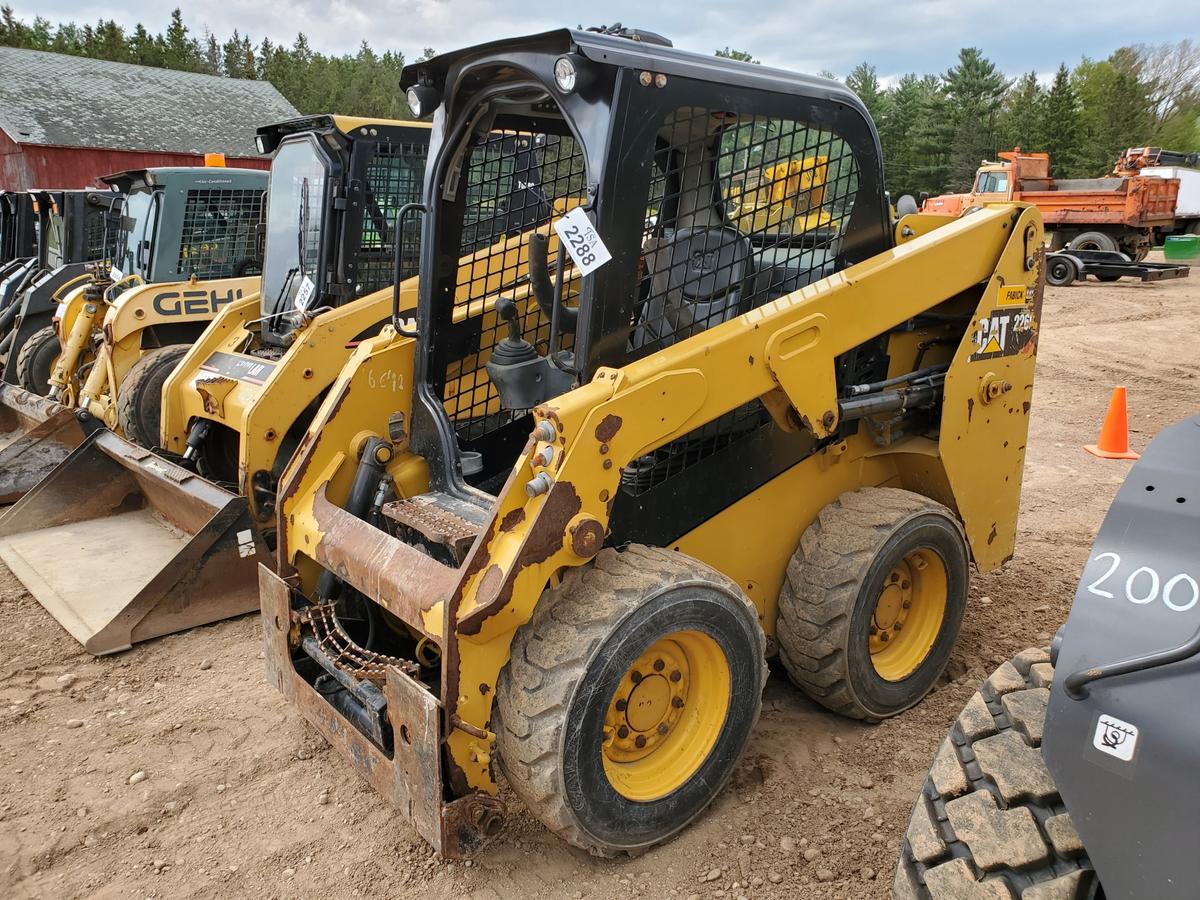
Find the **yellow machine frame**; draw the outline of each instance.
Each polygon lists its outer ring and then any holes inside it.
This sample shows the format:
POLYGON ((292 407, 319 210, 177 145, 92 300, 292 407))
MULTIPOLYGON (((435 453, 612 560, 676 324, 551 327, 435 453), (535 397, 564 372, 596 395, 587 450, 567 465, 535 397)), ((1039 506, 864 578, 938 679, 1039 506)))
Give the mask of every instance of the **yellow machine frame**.
MULTIPOLYGON (((975 565, 986 573, 1012 556, 1044 282, 1042 221, 1035 207, 999 203, 964 219, 910 215, 896 225, 896 247, 620 369, 599 369, 592 381, 535 409, 533 432, 460 568, 448 567, 342 510, 363 447, 370 435, 388 437, 388 415, 410 413, 414 340, 386 331, 358 348, 326 399, 280 483, 280 575, 260 569, 269 675, 367 779, 399 802, 413 759, 437 758, 445 741, 449 783, 460 798, 494 795, 492 714, 495 689, 517 628, 528 622, 546 587, 594 557, 603 545, 621 470, 631 461, 758 397, 781 428, 808 432, 816 442, 836 434, 840 415, 834 363, 839 355, 878 335, 888 335, 889 376, 903 374, 922 341, 946 329, 934 325, 892 330, 926 311, 974 317, 960 344, 930 350, 929 364, 948 363, 938 439, 907 435, 882 448, 863 432, 825 446, 673 543, 670 548, 705 562, 734 579, 756 607, 765 633, 772 637, 786 564, 818 511, 845 492, 868 486, 898 486, 947 505, 962 521, 975 565), (441 649, 442 695, 434 699, 399 669, 389 669, 385 688, 393 727, 442 720, 448 729, 391 761, 328 708, 290 671, 289 638, 297 636, 301 620, 288 601, 292 588, 309 595, 317 568, 329 569, 441 649), (997 357, 985 354, 990 321, 998 309, 1022 316, 1030 337, 1017 353, 997 357), (544 473, 552 486, 545 493, 526 492, 525 483, 544 473)), ((395 437, 387 469, 401 498, 421 494, 427 487, 426 462, 395 437)), ((426 837, 444 850, 450 805, 432 823, 415 804, 408 811, 426 837)))

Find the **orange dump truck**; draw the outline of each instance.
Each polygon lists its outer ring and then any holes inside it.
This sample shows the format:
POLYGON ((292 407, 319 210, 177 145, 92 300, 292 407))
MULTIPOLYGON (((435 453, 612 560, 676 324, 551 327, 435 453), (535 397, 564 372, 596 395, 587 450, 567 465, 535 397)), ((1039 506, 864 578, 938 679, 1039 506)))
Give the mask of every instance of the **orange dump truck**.
POLYGON ((1118 250, 1140 260, 1153 244, 1158 233, 1173 231, 1180 184, 1178 179, 1140 175, 1082 179, 1051 179, 1048 153, 1027 153, 1017 149, 1000 153, 1001 162, 985 162, 978 170, 970 193, 941 195, 924 200, 921 212, 959 216, 965 209, 990 202, 1022 201, 1038 206, 1054 251, 1069 244, 1077 249, 1118 250))

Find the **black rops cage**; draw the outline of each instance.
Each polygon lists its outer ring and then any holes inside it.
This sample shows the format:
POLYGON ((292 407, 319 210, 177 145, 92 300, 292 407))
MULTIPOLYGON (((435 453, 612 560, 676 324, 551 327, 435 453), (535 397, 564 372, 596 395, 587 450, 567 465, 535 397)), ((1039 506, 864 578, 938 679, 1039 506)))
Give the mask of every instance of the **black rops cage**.
MULTIPOLYGON (((660 352, 883 250, 891 243, 877 137, 861 103, 840 85, 597 34, 558 32, 531 38, 521 71, 511 65, 517 42, 507 42, 492 61, 488 45, 406 69, 405 84, 419 82, 454 100, 445 109, 446 146, 440 147, 430 185, 467 181, 466 191, 443 191, 426 219, 437 246, 426 249, 439 277, 422 287, 422 399, 432 421, 443 417, 450 429, 431 428, 429 434, 453 435, 459 447, 445 449, 443 479, 432 461, 435 480, 454 486, 457 451, 477 451, 484 456, 484 475, 505 473, 528 432, 527 410, 505 408, 484 367, 504 325, 489 309, 498 297, 526 283, 529 274, 505 227, 511 213, 494 200, 505 184, 504 153, 494 149, 499 138, 527 140, 532 150, 537 214, 522 220, 521 229, 549 232, 552 221, 582 204, 611 254, 612 261, 584 279, 564 258, 560 288, 578 324, 550 349, 548 318, 538 304, 523 305, 520 331, 541 353, 573 348, 576 383, 586 382, 599 366, 621 366, 660 352), (565 52, 590 70, 577 91, 563 92, 553 82, 553 63, 565 52), (474 260, 451 273, 443 261, 469 254, 474 260), (481 250, 480 236, 493 239, 481 250)), ((774 440, 776 428, 757 400, 638 460, 624 474, 625 491, 636 497, 717 454, 748 442, 774 440)), ((881 353, 866 348, 845 363, 874 371, 887 364, 881 353)), ((552 237, 549 269, 558 268, 552 237)))

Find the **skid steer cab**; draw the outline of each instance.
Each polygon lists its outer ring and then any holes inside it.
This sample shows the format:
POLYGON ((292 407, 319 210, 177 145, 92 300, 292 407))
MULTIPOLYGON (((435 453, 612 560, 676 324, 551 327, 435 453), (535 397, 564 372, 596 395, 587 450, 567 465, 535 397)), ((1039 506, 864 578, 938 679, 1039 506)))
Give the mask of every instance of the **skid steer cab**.
POLYGON ((48 377, 59 350, 52 319, 64 295, 90 281, 92 265, 108 266, 115 255, 123 197, 113 190, 37 191, 34 201, 40 215, 38 264, 0 309, 0 413, 0 502, 13 503, 83 440, 83 432, 72 411, 41 398, 49 391, 48 377))
MULTIPOLYGON (((164 383, 160 444, 168 454, 230 492, 246 497, 256 529, 268 535, 275 531, 275 493, 278 477, 326 392, 358 341, 377 333, 392 314, 394 293, 405 316, 413 316, 419 247, 419 221, 398 219, 399 210, 421 199, 430 128, 429 124, 323 115, 290 121, 258 129, 260 151, 274 154, 269 195, 262 291, 225 307, 164 383), (392 290, 397 259, 401 281, 398 291, 392 290)), ((257 596, 253 578, 242 587, 257 596)))
POLYGON ((651 33, 562 30, 460 50, 404 69, 410 105, 435 122, 426 177, 416 331, 404 321, 359 345, 321 405, 279 483, 278 573, 260 567, 267 677, 444 856, 472 854, 503 827, 499 769, 531 812, 566 841, 600 855, 639 851, 680 831, 714 799, 736 766, 759 714, 768 656, 777 652, 795 684, 834 712, 874 722, 918 703, 945 665, 964 613, 970 564, 991 571, 1012 554, 1042 298, 1042 225, 1035 208, 1004 204, 959 220, 909 215, 891 226, 876 131, 861 102, 838 83, 678 50, 651 33), (525 149, 536 155, 531 214, 520 234, 500 237, 513 206, 495 201, 525 149))
POLYGON ((0 309, 8 308, 45 262, 45 248, 41 240, 49 207, 39 202, 39 191, 30 191, 7 191, 0 195, 0 223, 3 227, 3 246, 0 250, 0 309))
POLYGON ((1067 620, 1049 648, 1027 649, 999 667, 973 696, 944 741, 913 810, 896 874, 895 895, 900 900, 950 900, 967 896, 1188 900, 1197 896, 1200 872, 1195 839, 1200 830, 1200 721, 1195 700, 1200 681, 1200 469, 1200 415, 1164 428, 1131 468, 1097 534, 1067 620))

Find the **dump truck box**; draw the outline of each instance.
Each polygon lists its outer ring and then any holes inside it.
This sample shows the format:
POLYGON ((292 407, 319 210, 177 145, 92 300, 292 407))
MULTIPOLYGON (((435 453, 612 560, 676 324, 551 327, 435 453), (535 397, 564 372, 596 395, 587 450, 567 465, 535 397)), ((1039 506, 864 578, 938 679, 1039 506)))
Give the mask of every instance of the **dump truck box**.
POLYGON ((183 468, 104 430, 94 432, 41 482, 0 517, 0 556, 31 593, 89 652, 99 655, 126 650, 134 643, 258 609, 256 566, 269 560, 268 548, 252 527, 244 498, 233 496, 183 468))

